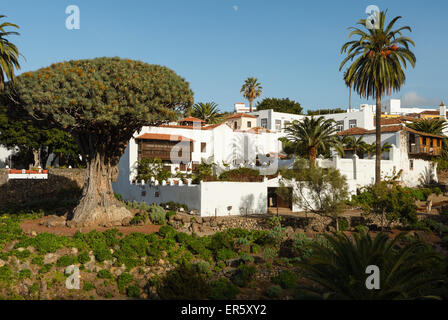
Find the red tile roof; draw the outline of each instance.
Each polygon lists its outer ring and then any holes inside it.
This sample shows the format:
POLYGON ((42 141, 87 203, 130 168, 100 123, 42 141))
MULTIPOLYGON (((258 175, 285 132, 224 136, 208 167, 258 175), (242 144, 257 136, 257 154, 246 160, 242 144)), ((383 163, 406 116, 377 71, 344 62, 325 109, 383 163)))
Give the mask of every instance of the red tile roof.
POLYGON ((215 128, 225 123, 220 123, 218 124, 208 125, 204 126, 200 126, 182 125, 160 125, 157 127, 168 128, 174 128, 187 129, 194 130, 192 129, 201 130, 210 130, 215 128))
POLYGON ((226 118, 228 119, 232 119, 245 117, 250 118, 257 118, 257 116, 247 114, 243 113, 237 113, 232 115, 231 115, 226 118))
POLYGON ((136 140, 154 140, 173 141, 190 141, 190 142, 194 141, 194 140, 178 135, 163 134, 155 133, 146 133, 136 138, 136 140))
POLYGON ((255 133, 258 134, 262 132, 269 133, 273 132, 269 130, 262 127, 253 127, 255 128, 248 129, 247 132, 255 133))
POLYGON ((363 128, 358 127, 354 127, 347 130, 342 131, 337 133, 337 135, 343 136, 348 135, 362 135, 367 133, 369 131, 363 128))
MULTIPOLYGON (((382 126, 381 129, 381 133, 389 133, 402 131, 406 131, 414 133, 419 135, 438 138, 443 138, 442 136, 430 134, 422 132, 417 131, 401 124, 399 125, 382 126)), ((355 127, 344 131, 339 132, 336 134, 341 136, 348 135, 355 135, 374 134, 376 133, 376 129, 371 130, 367 130, 363 128, 355 127)))
MULTIPOLYGON (((381 125, 390 125, 406 123, 408 121, 418 121, 419 119, 414 117, 408 116, 399 116, 401 117, 393 118, 382 118, 381 121, 381 125)), ((376 117, 374 117, 374 126, 376 126, 376 117)))
POLYGON ((180 122, 198 122, 205 123, 205 121, 201 119, 193 117, 189 117, 185 118, 181 120, 177 121, 180 122))
MULTIPOLYGON (((403 125, 397 125, 393 126, 386 126, 381 128, 381 133, 389 133, 393 132, 406 131, 423 136, 433 137, 438 138, 443 138, 442 136, 426 133, 415 130, 410 128, 403 125)), ((376 130, 375 129, 367 132, 367 134, 375 134, 376 130)))

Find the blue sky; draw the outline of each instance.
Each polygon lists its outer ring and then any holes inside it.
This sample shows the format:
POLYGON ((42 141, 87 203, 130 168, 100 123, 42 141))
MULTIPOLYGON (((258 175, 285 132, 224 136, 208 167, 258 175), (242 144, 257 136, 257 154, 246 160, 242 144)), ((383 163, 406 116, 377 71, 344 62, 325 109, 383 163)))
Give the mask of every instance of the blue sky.
MULTIPOLYGON (((341 1, 255 0, 166 0, 162 1, 142 0, 117 1, 113 0, 16 0, 3 2, 0 13, 9 16, 6 20, 20 25, 21 36, 13 38, 24 56, 21 72, 37 69, 58 61, 105 56, 119 56, 167 66, 189 81, 194 92, 196 102, 215 101, 223 111, 231 111, 234 103, 244 101, 240 94, 241 85, 248 76, 256 76, 263 85, 263 97, 289 98, 299 101, 305 109, 332 107, 348 107, 348 93, 338 69, 343 57, 339 52, 348 35, 347 27, 355 25, 359 18, 366 17, 365 10, 368 5, 377 5, 381 10, 388 9, 388 17, 403 15, 401 25, 410 25, 413 29, 411 36, 416 43, 417 66, 408 70, 406 85, 394 97, 403 98, 405 105, 432 106, 448 100, 448 49, 446 15, 448 11, 448 0, 409 1, 347 0, 341 1), (68 5, 76 5, 81 9, 81 30, 66 30, 65 23, 67 16, 65 10, 68 5)), ((365 101, 354 94, 351 105, 358 106, 365 101)))

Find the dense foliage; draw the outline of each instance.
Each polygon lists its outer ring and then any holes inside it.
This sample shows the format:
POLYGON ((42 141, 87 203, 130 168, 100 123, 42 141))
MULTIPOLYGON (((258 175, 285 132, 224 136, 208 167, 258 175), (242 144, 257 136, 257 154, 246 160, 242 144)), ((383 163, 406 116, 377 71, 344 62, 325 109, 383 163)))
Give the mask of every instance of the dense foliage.
POLYGON ((299 103, 295 101, 288 98, 278 99, 280 98, 266 98, 259 102, 256 106, 257 111, 263 110, 267 110, 271 109, 277 112, 287 113, 294 114, 302 114, 303 109, 299 103))

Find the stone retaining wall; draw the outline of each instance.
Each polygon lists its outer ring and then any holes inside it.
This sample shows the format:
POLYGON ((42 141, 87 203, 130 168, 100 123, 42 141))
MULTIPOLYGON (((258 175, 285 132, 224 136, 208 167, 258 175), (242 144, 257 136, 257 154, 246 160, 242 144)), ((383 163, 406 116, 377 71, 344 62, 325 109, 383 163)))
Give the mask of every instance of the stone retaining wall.
POLYGON ((56 197, 61 194, 65 194, 69 196, 75 191, 79 191, 83 187, 86 180, 86 173, 85 169, 49 169, 48 180, 16 180, 14 179, 8 180, 8 169, 0 169, 0 208, 12 203, 19 205, 26 202, 36 200, 56 197))

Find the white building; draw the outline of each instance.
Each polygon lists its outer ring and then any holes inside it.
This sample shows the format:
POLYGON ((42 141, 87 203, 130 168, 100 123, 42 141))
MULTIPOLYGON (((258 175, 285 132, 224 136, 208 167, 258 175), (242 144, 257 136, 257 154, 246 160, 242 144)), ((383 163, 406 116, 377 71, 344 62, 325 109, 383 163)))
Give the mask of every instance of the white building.
MULTIPOLYGON (((137 160, 144 158, 159 158, 163 160, 164 166, 174 174, 180 172, 188 174, 193 172, 196 165, 204 161, 217 164, 217 174, 226 169, 238 168, 242 166, 251 167, 260 167, 274 172, 266 174, 274 174, 277 170, 276 164, 278 154, 281 150, 281 143, 278 139, 278 135, 262 128, 254 127, 243 130, 239 128, 233 129, 226 122, 214 125, 204 125, 198 119, 186 118, 193 121, 181 121, 177 124, 173 124, 149 127, 143 127, 129 142, 124 155, 121 159, 119 165, 120 178, 129 181, 133 181, 137 174, 136 170, 137 160)), ((249 117, 255 123, 255 118, 249 117)))
MULTIPOLYGON (((351 109, 347 112, 321 115, 326 119, 331 119, 335 120, 338 131, 343 131, 355 127, 361 127, 369 130, 375 128, 374 123, 374 114, 372 106, 362 105, 360 109, 351 109)), ((285 136, 284 128, 289 124, 295 121, 300 121, 306 117, 312 117, 303 115, 276 112, 271 109, 267 110, 260 110, 249 114, 257 116, 257 126, 280 133, 280 136, 285 136)), ((313 116, 317 118, 321 116, 313 116)))
MULTIPOLYGON (((235 103, 234 105, 234 109, 235 113, 246 113, 250 112, 250 107, 245 104, 246 103, 235 103)), ((256 106, 253 106, 252 111, 257 110, 256 106)))

